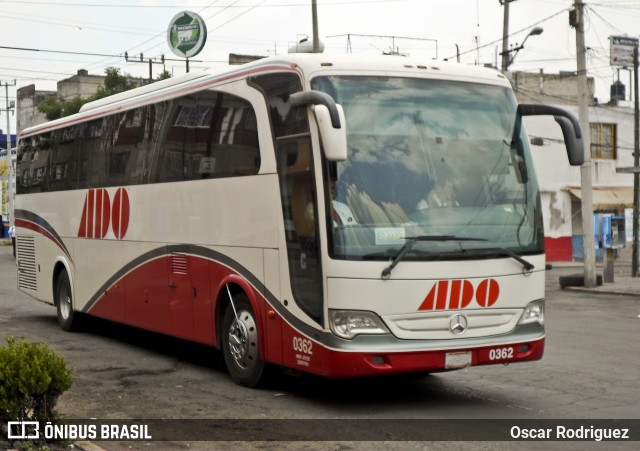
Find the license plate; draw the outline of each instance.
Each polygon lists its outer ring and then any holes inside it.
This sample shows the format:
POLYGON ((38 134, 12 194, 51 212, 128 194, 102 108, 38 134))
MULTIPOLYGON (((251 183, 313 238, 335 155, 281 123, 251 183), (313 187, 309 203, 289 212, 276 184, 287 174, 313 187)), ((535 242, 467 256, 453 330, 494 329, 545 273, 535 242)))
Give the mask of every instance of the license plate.
POLYGON ((446 353, 445 358, 445 369, 455 369, 464 368, 472 365, 472 351, 467 351, 465 352, 454 352, 446 353))

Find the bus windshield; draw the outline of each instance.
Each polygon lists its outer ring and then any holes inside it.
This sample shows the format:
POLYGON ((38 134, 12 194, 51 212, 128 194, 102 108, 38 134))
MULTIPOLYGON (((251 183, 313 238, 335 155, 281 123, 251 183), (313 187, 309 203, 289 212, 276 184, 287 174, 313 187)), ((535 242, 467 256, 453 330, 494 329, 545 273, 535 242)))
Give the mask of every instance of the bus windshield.
POLYGON ((525 131, 517 114, 515 97, 508 87, 446 80, 368 76, 332 76, 314 78, 312 88, 329 93, 344 109, 347 124, 348 158, 345 162, 325 162, 326 208, 330 256, 335 259, 387 260, 397 255, 409 239, 419 237, 404 260, 465 259, 491 256, 491 249, 523 255, 543 253, 543 229, 538 188, 525 131))

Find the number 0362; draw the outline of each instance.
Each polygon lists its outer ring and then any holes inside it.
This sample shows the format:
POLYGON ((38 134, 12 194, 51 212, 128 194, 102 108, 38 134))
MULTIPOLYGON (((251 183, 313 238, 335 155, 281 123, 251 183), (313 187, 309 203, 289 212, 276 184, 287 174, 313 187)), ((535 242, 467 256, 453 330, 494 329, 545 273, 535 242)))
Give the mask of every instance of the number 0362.
POLYGON ((295 337, 293 337, 293 349, 297 352, 301 352, 310 355, 314 353, 312 351, 313 343, 311 340, 295 337))
POLYGON ((489 360, 499 360, 510 359, 514 357, 514 352, 512 347, 508 347, 506 348, 497 348, 489 350, 489 360))

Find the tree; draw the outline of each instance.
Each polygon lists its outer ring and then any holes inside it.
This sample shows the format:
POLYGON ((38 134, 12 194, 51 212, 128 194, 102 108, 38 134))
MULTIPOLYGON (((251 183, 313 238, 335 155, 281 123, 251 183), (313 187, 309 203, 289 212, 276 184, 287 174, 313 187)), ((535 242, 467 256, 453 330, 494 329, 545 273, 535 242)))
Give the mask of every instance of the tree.
POLYGON ((164 80, 167 79, 172 78, 172 74, 168 71, 167 70, 163 70, 159 75, 157 75, 155 80, 158 81, 164 80))
POLYGON ((126 72, 123 76, 120 73, 120 68, 108 67, 104 70, 106 75, 103 85, 99 86, 95 94, 89 97, 87 101, 97 100, 106 97, 135 88, 136 86, 132 81, 132 76, 126 72))
POLYGON ((45 101, 38 105, 38 110, 43 113, 44 113, 47 120, 52 120, 71 115, 77 113, 85 102, 80 96, 76 96, 70 100, 66 100, 52 96, 47 98, 45 101))
POLYGON ((115 94, 129 90, 136 87, 132 80, 132 76, 126 72, 123 76, 118 68, 108 66, 105 70, 105 77, 104 84, 98 87, 96 93, 85 99, 77 96, 69 100, 65 100, 54 96, 48 98, 43 102, 38 105, 38 110, 44 114, 47 120, 52 120, 71 115, 77 113, 84 104, 96 100, 115 94))
POLYGON ((38 105, 38 110, 45 115, 47 120, 53 120, 62 117, 63 107, 62 102, 63 104, 63 99, 53 96, 46 98, 46 100, 42 102, 38 105))

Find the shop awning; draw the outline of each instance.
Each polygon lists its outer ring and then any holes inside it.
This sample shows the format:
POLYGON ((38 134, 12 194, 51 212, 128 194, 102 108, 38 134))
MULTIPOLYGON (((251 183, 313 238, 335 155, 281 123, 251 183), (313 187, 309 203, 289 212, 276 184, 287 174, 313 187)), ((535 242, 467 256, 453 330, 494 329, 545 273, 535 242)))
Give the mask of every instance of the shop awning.
MULTIPOLYGON (((607 210, 633 207, 633 187, 592 187, 593 209, 595 210, 607 210)), ((572 195, 581 200, 582 196, 581 188, 569 188, 568 190, 572 195)))

